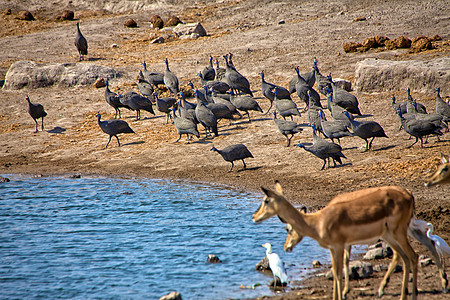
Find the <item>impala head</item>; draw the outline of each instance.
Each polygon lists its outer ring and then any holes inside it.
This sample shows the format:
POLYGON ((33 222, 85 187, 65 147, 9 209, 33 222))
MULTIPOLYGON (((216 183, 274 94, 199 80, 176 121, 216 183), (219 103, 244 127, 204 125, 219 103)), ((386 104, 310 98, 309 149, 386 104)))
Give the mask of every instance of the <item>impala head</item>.
POLYGON ((438 166, 438 168, 436 172, 426 181, 425 186, 430 187, 437 184, 450 184, 450 157, 445 157, 442 153, 441 155, 441 160, 442 164, 438 166))
POLYGON ((253 222, 259 223, 267 219, 277 215, 276 207, 279 200, 280 202, 280 198, 284 198, 281 185, 277 180, 275 183, 275 190, 265 189, 267 188, 261 187, 261 188, 265 195, 263 200, 260 206, 257 211, 253 215, 253 222))

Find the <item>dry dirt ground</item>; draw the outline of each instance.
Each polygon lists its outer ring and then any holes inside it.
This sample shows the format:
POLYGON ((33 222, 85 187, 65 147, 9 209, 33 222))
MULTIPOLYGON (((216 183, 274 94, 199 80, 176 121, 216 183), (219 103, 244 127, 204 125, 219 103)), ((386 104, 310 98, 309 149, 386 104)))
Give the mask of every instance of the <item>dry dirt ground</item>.
MULTIPOLYGON (((137 91, 136 79, 141 62, 145 60, 150 70, 163 71, 163 58, 169 58, 171 70, 177 74, 183 87, 191 80, 199 85, 196 75, 207 63, 209 55, 217 57, 223 66, 222 55, 232 51, 237 69, 249 79, 256 98, 265 112, 270 103, 261 95, 259 71, 265 70, 266 80, 286 87, 294 73, 293 66, 300 65, 301 72, 309 70, 316 55, 321 73, 352 80, 356 62, 371 57, 396 60, 425 60, 449 55, 450 11, 447 1, 355 1, 246 1, 176 1, 158 2, 146 10, 131 11, 124 1, 115 1, 106 6, 107 1, 69 1, 27 1, 0 1, 0 12, 11 7, 12 15, 0 15, 0 80, 4 77, 10 65, 17 60, 32 60, 38 62, 77 63, 78 57, 73 42, 76 30, 75 21, 55 21, 55 17, 65 8, 72 9, 89 44, 88 62, 115 67, 125 73, 125 77, 109 80, 112 90, 122 93, 131 90, 137 91), (389 51, 373 50, 362 53, 346 53, 341 49, 344 41, 360 41, 379 34, 394 38, 403 34, 408 37, 441 35, 442 40, 436 49, 410 55, 406 49, 389 51), (171 15, 176 15, 186 22, 200 21, 210 35, 194 40, 171 40, 163 44, 150 44, 151 39, 164 33, 150 27, 149 18, 156 13, 166 19, 171 15), (31 22, 14 19, 16 13, 22 9, 29 9, 37 19, 31 22), (122 25, 131 16, 138 24, 138 28, 127 28, 122 25), (356 17, 365 17, 366 21, 354 22, 356 17)), ((379 185, 401 185, 415 194, 417 216, 434 224, 436 233, 450 241, 450 186, 423 187, 424 180, 434 171, 442 153, 450 153, 450 134, 446 133, 438 143, 431 137, 423 149, 418 145, 407 149, 412 142, 404 131, 398 131, 399 123, 390 104, 390 92, 357 95, 365 119, 380 122, 389 138, 375 138, 372 151, 363 152, 364 141, 358 138, 344 138, 341 142, 347 158, 341 166, 320 171, 322 161, 300 148, 285 147, 285 139, 277 130, 270 116, 252 112, 252 121, 220 122, 219 136, 213 139, 201 139, 187 145, 184 140, 174 143, 178 136, 172 124, 165 124, 165 117, 159 112, 155 117, 143 111, 143 120, 135 121, 133 112, 123 111, 123 117, 137 134, 120 136, 123 145, 119 148, 114 140, 107 149, 103 150, 108 138, 98 127, 95 115, 99 110, 104 118, 114 118, 113 109, 104 101, 104 88, 78 87, 69 88, 50 87, 37 89, 0 90, 0 173, 69 174, 73 173, 158 178, 166 177, 218 183, 258 191, 260 186, 271 187, 276 179, 281 182, 289 199, 293 202, 306 205, 312 210, 321 208, 334 196, 340 193, 379 185), (247 170, 240 171, 241 163, 237 162, 234 172, 227 173, 230 164, 210 150, 213 144, 219 149, 233 143, 245 143, 255 157, 247 160, 247 170), (34 122, 27 113, 26 94, 35 102, 43 104, 48 114, 45 120, 46 131, 34 133, 34 122)), ((299 284, 302 288, 283 295, 279 299, 326 299, 331 297, 331 280, 314 278, 299 284)), ((443 299, 449 296, 441 294, 436 266, 420 268, 419 275, 420 298, 443 299)), ((373 299, 380 279, 376 274, 371 280, 352 281, 351 299, 373 299)), ((395 299, 399 297, 401 273, 395 273, 383 299, 395 299)), ((413 97, 434 111, 435 95, 413 92, 413 97)), ((305 128, 292 142, 311 143, 311 129, 305 128)), ((443 97, 450 97, 450 85, 440 87, 443 97)), ((399 100, 405 100, 406 91, 393 91, 399 100)), ((414 248, 421 254, 427 254, 422 246, 413 242, 414 248)), ((307 124, 306 113, 295 121, 307 124)), ((301 108, 303 104, 294 94, 294 98, 301 108)))

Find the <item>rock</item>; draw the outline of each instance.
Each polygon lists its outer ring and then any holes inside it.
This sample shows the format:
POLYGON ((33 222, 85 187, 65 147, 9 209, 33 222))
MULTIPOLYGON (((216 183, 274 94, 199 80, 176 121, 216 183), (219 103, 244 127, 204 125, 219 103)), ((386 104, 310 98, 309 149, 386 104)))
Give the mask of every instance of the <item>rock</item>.
POLYGON ((8 8, 9 9, 5 9, 2 14, 5 15, 11 15, 12 14, 12 10, 8 8))
POLYGON ((74 20, 74 12, 70 10, 64 10, 61 14, 56 17, 57 20, 63 20, 61 21, 68 20, 74 20))
POLYGON ((407 38, 408 37, 401 35, 403 36, 399 36, 396 40, 395 38, 396 46, 398 48, 409 48, 411 45, 411 40, 407 38))
POLYGON ((106 87, 106 84, 103 78, 98 78, 93 85, 94 88, 99 88, 106 87))
POLYGON ((222 263, 222 262, 219 258, 219 257, 213 254, 209 254, 207 260, 207 262, 212 263, 222 263))
POLYGON ((378 247, 373 249, 369 249, 363 257, 363 259, 369 260, 386 258, 387 257, 391 256, 393 254, 392 249, 388 246, 384 244, 383 245, 382 247, 378 247))
POLYGON ((83 86, 92 85, 99 77, 108 78, 121 77, 122 73, 115 70, 109 67, 87 63, 70 63, 60 64, 56 63, 38 64, 32 61, 19 61, 12 64, 6 74, 3 89, 20 89, 25 87, 30 88, 36 88, 57 85, 62 87, 83 86))
POLYGON ((316 260, 315 259, 312 263, 313 268, 318 268, 322 266, 323 265, 319 262, 321 261, 316 260))
POLYGON ((389 40, 385 41, 385 44, 386 50, 392 50, 397 48, 397 41, 395 40, 389 40))
MULTIPOLYGON (((381 264, 373 267, 373 271, 376 272, 386 272, 388 269, 388 265, 381 264)), ((394 269, 394 273, 401 272, 402 270, 402 266, 398 264, 397 264, 394 269)))
POLYGON ((160 43, 164 43, 165 41, 164 37, 160 36, 162 37, 159 37, 154 39, 150 42, 151 44, 160 43))
POLYGON ((361 261, 357 260, 359 261, 351 261, 349 265, 349 278, 352 280, 362 279, 369 278, 373 273, 373 267, 371 263, 361 261))
POLYGON ((333 78, 333 81, 337 87, 341 88, 349 92, 352 91, 352 83, 350 81, 343 79, 337 78, 333 78))
POLYGON ((176 16, 171 16, 166 23, 165 26, 172 27, 170 26, 175 26, 183 22, 176 16))
POLYGON ((158 28, 160 29, 164 27, 164 23, 162 19, 159 15, 153 15, 150 19, 151 24, 152 22, 152 27, 154 28, 158 28))
POLYGON ((376 48, 377 47, 377 43, 374 37, 372 37, 365 39, 362 43, 362 45, 365 49, 366 51, 372 48, 376 48))
POLYGON ((358 50, 358 48, 362 47, 362 44, 360 43, 355 42, 345 43, 344 41, 343 46, 343 50, 347 53, 353 52, 357 52, 358 50))
POLYGON ((135 20, 131 18, 127 19, 124 23, 125 28, 126 27, 133 28, 137 27, 137 24, 135 20))
POLYGON ((0 176, 0 182, 10 182, 10 179, 9 178, 0 176))
POLYGON ((181 295, 179 292, 174 291, 166 295, 159 298, 159 300, 182 300, 181 295))
POLYGON ((280 20, 278 23, 279 25, 284 24, 285 24, 285 21, 284 20, 280 20))
POLYGON ((434 88, 438 86, 447 86, 450 81, 450 57, 443 57, 425 61, 414 60, 406 61, 396 61, 373 59, 366 59, 356 63, 355 72, 355 90, 358 92, 370 93, 395 91, 404 90, 409 87, 411 90, 431 94, 435 93, 434 88))
POLYGON ((25 20, 30 21, 35 20, 34 16, 29 11, 25 10, 24 11, 20 11, 17 16, 16 18, 21 20, 25 20))
POLYGON ((433 47, 431 41, 432 40, 425 36, 416 36, 411 42, 411 52, 420 52, 426 50, 432 49, 433 47))
POLYGON ((114 44, 111 45, 111 48, 118 48, 118 45, 114 43, 114 44))
POLYGON ((432 264, 433 263, 432 259, 425 255, 421 255, 420 257, 419 255, 419 263, 421 267, 424 267, 432 264))
POLYGON ((437 34, 435 35, 431 38, 431 41, 440 41, 443 39, 438 35, 437 34))
POLYGON ((186 24, 179 24, 173 28, 173 32, 178 36, 187 35, 191 35, 192 33, 196 33, 200 36, 205 36, 207 35, 206 31, 203 26, 199 23, 188 23, 186 24))
POLYGON ((255 269, 258 271, 262 271, 262 272, 270 270, 268 258, 266 257, 264 257, 261 261, 256 264, 255 269))
POLYGON ((354 22, 358 22, 367 20, 366 19, 366 17, 361 16, 356 18, 352 21, 354 22))
POLYGON ((375 36, 375 40, 379 48, 380 47, 385 46, 385 42, 389 40, 389 38, 385 36, 375 36))

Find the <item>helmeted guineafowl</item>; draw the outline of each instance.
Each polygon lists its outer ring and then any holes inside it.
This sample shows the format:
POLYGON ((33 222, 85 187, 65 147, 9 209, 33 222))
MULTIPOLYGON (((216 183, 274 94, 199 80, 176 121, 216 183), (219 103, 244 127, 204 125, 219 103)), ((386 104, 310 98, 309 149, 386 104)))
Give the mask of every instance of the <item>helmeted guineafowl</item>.
POLYGON ((300 116, 300 112, 299 112, 296 104, 294 101, 287 99, 278 99, 277 94, 277 90, 273 88, 274 97, 274 101, 276 110, 285 120, 285 118, 290 116, 292 121, 294 115, 299 116, 300 116))
POLYGON ((287 141, 286 146, 287 147, 291 146, 290 145, 291 140, 295 134, 303 131, 303 128, 300 127, 302 126, 292 121, 277 119, 277 115, 276 110, 274 113, 273 111, 274 119, 274 123, 275 123, 277 127, 279 132, 285 136, 287 141))
POLYGON ((264 71, 262 71, 258 74, 261 76, 261 85, 262 93, 270 102, 270 106, 266 112, 266 114, 269 112, 273 105, 274 97, 273 89, 277 89, 277 97, 280 99, 287 99, 292 100, 289 91, 283 87, 270 83, 265 81, 265 76, 264 71))
POLYGON ((27 96, 26 95, 26 99, 28 102, 28 112, 35 122, 36 126, 36 128, 35 132, 38 132, 38 124, 37 119, 41 118, 41 126, 42 132, 44 129, 44 117, 48 115, 47 114, 44 109, 43 105, 42 105, 38 103, 32 103, 29 97, 27 96))
POLYGON ((415 142, 406 148, 410 148, 420 140, 421 142, 421 148, 423 148, 423 137, 430 135, 437 135, 439 136, 444 134, 440 131, 441 127, 437 126, 435 123, 428 121, 424 120, 412 119, 408 120, 404 118, 400 110, 397 110, 397 114, 398 114, 404 129, 407 133, 415 138, 415 142))
POLYGON ((331 139, 333 143, 335 138, 336 140, 337 138, 339 145, 340 143, 340 138, 347 136, 353 136, 353 135, 348 129, 345 122, 337 120, 333 121, 327 121, 326 119, 323 111, 319 111, 318 113, 321 126, 322 130, 322 132, 326 137, 331 139))
POLYGON ((144 68, 143 73, 145 80, 151 84, 156 87, 156 86, 160 84, 164 84, 164 74, 160 72, 152 72, 147 69, 147 65, 145 61, 142 64, 144 68))
POLYGON ((81 32, 79 27, 79 23, 78 22, 76 23, 77 27, 77 32, 74 43, 79 53, 79 61, 84 60, 84 55, 88 55, 88 44, 86 39, 81 32))
POLYGON ((127 106, 136 111, 136 120, 139 120, 141 116, 140 115, 140 110, 144 110, 149 112, 154 115, 155 114, 153 109, 152 102, 147 98, 133 91, 129 91, 122 96, 124 97, 120 97, 120 101, 122 104, 127 106))
POLYGON ((250 116, 249 111, 253 110, 254 111, 263 112, 257 101, 252 98, 252 97, 248 95, 238 96, 234 95, 234 93, 231 89, 227 92, 230 94, 230 100, 231 102, 237 109, 246 113, 250 123, 250 116))
POLYGON ((213 64, 213 58, 211 55, 209 58, 209 65, 204 68, 201 72, 202 76, 203 79, 207 81, 211 81, 215 80, 215 70, 213 64))
POLYGON ((366 141, 366 151, 372 148, 372 143, 375 137, 384 137, 388 138, 380 124, 374 121, 360 121, 352 120, 348 111, 342 111, 346 115, 350 122, 352 131, 354 135, 355 135, 366 141), (372 138, 370 142, 367 139, 372 138))
POLYGON ((226 63, 226 68, 225 77, 228 83, 232 89, 236 91, 240 91, 253 97, 252 91, 250 89, 250 84, 248 80, 241 74, 236 70, 228 60, 228 58, 226 55, 224 56, 226 63))
POLYGON ((166 68, 165 66, 164 78, 163 76, 164 83, 169 90, 171 92, 175 95, 177 95, 179 92, 179 82, 177 76, 169 69, 169 65, 168 60, 166 57, 164 61, 165 63, 166 68))
POLYGON ((211 148, 211 151, 215 151, 219 153, 225 161, 227 161, 231 163, 231 167, 228 172, 231 172, 234 166, 234 161, 238 160, 242 160, 243 164, 243 170, 246 169, 246 165, 244 159, 247 158, 253 158, 253 156, 246 146, 242 144, 236 144, 225 147, 221 150, 218 149, 214 147, 211 148))
POLYGON ((196 123, 189 119, 181 117, 176 115, 176 109, 174 106, 172 109, 174 122, 173 123, 179 135, 179 138, 174 142, 178 142, 181 138, 182 134, 186 134, 187 136, 187 141, 189 144, 190 140, 190 135, 195 135, 199 139, 200 135, 198 131, 196 123))
POLYGON ((101 121, 101 115, 98 113, 96 116, 98 120, 98 124, 102 130, 104 132, 109 135, 109 139, 108 142, 104 148, 105 149, 106 149, 110 142, 112 137, 115 136, 118 142, 118 146, 120 147, 120 143, 119 139, 117 135, 123 133, 134 133, 134 132, 130 127, 126 121, 116 119, 101 121))
POLYGON ((113 92, 109 89, 109 81, 105 79, 105 86, 106 84, 105 93, 105 99, 108 104, 115 109, 116 115, 115 113, 115 117, 116 119, 118 114, 121 119, 121 115, 120 108, 126 108, 131 110, 131 108, 127 105, 123 105, 125 104, 121 103, 120 98, 123 96, 113 92))
POLYGON ((206 136, 208 136, 208 133, 213 132, 215 136, 218 136, 217 119, 213 112, 208 108, 206 107, 204 102, 201 101, 198 97, 198 93, 197 89, 194 93, 196 96, 197 100, 197 104, 195 110, 195 114, 196 118, 200 123, 205 128, 206 136))

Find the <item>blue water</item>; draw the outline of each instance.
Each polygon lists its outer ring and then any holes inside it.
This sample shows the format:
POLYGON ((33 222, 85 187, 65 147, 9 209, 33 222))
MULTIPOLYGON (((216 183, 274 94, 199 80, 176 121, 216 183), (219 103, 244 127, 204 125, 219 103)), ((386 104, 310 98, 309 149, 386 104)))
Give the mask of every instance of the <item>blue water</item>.
POLYGON ((312 261, 317 259, 328 264, 330 255, 314 241, 307 238, 291 253, 284 253, 282 247, 285 239, 284 226, 276 217, 257 225, 252 222, 252 215, 262 199, 262 193, 251 193, 222 186, 216 186, 182 181, 85 177, 79 179, 56 177, 35 178, 30 176, 8 175, 12 182, 0 184, 0 299, 52 299, 59 298, 82 299, 156 299, 172 291, 179 291, 184 299, 239 299, 272 294, 267 285, 272 278, 255 270, 255 264, 265 256, 265 249, 260 245, 269 241, 285 263, 290 281, 304 277, 312 261), (210 264, 206 262, 208 254, 215 254, 222 260, 223 264, 210 264), (263 284, 253 289, 241 289, 240 285, 249 286, 257 283, 263 284))

